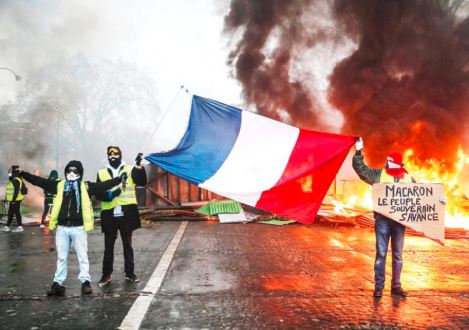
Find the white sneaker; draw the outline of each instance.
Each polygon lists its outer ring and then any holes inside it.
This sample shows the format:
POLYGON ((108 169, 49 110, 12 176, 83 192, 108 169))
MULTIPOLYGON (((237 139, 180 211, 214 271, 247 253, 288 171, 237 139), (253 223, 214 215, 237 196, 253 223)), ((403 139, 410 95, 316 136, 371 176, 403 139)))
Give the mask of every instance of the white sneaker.
POLYGON ((16 228, 11 231, 13 232, 23 232, 24 230, 22 226, 20 226, 16 227, 16 228))
POLYGON ((3 227, 2 231, 9 232, 10 230, 8 226, 4 226, 4 229, 3 227))
POLYGON ((45 228, 45 225, 41 224, 40 227, 41 228, 45 228))

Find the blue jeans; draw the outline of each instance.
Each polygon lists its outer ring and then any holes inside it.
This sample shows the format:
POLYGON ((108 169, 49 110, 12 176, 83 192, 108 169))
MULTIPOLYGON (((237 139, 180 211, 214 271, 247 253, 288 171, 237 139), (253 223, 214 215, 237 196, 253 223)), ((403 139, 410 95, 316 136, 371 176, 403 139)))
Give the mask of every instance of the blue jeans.
POLYGON ((79 263, 79 267, 80 271, 78 277, 81 283, 91 280, 89 272, 89 263, 87 253, 87 234, 83 227, 84 226, 74 227, 58 226, 56 233, 56 246, 58 258, 57 263, 57 269, 53 280, 62 286, 67 276, 67 272, 68 268, 67 261, 71 243, 73 242, 74 247, 79 263))
POLYGON ((375 277, 375 287, 379 287, 384 288, 385 284, 385 274, 386 258, 389 242, 391 238, 392 258, 392 275, 391 288, 397 288, 401 286, 400 277, 403 265, 402 256, 405 232, 405 227, 399 223, 378 214, 375 214, 375 223, 376 247, 376 255, 374 267, 375 277))

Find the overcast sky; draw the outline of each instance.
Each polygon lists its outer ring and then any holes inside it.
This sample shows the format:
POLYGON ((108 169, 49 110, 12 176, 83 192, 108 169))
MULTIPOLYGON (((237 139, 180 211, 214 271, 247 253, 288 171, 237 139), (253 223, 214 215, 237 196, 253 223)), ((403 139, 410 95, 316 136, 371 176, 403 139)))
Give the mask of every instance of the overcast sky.
POLYGON ((193 0, 189 1, 179 0, 166 1, 144 0, 135 1, 125 0, 91 0, 69 1, 35 0, 11 0, 0 2, 0 18, 2 22, 2 31, 0 31, 0 67, 8 67, 16 71, 23 79, 19 83, 6 71, 0 71, 0 103, 12 101, 18 88, 27 80, 34 70, 63 58, 79 54, 83 54, 92 60, 102 58, 123 59, 134 63, 156 80, 161 109, 165 109, 182 84, 186 85, 193 93, 219 99, 231 103, 240 103, 240 88, 237 82, 230 78, 229 69, 225 64, 228 52, 227 38, 222 35, 224 13, 226 9, 225 1, 193 0))

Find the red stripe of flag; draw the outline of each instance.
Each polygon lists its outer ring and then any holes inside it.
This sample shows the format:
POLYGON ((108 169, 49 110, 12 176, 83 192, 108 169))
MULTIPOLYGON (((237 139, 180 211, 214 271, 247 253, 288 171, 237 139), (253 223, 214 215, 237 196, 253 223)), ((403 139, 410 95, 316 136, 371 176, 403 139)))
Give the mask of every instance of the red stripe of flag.
POLYGON ((262 193, 261 197, 255 207, 307 224, 312 224, 323 200, 331 184, 354 142, 354 136, 332 134, 300 129, 300 134, 282 176, 274 187, 262 193))

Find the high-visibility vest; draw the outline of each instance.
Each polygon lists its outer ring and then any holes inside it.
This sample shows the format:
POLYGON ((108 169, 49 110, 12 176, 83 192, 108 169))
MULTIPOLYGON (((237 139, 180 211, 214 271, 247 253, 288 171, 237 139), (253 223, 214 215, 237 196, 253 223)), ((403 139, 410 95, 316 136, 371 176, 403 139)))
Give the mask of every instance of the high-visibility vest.
MULTIPOLYGON (((9 180, 7 186, 6 185, 5 200, 6 200, 10 202, 13 201, 14 189, 13 181, 9 180)), ((21 178, 17 177, 16 177, 12 180, 17 180, 19 183, 19 189, 16 201, 21 201, 24 199, 24 195, 21 193, 21 189, 23 184, 23 180, 21 178)))
MULTIPOLYGON (((83 219, 83 226, 86 231, 91 231, 94 227, 94 215, 91 201, 88 192, 87 185, 82 180, 80 183, 80 190, 81 208, 83 219)), ((56 227, 58 222, 58 218, 62 205, 64 192, 65 180, 60 180, 57 186, 57 193, 54 199, 52 208, 51 217, 49 223, 49 229, 52 230, 56 227)))
MULTIPOLYGON (((127 175, 126 185, 124 190, 122 191, 120 195, 115 198, 111 201, 101 202, 101 210, 106 210, 113 209, 117 205, 128 205, 137 204, 136 196, 135 191, 135 184, 131 176, 131 172, 132 168, 130 165, 123 165, 119 171, 118 176, 125 172, 127 175)), ((105 168, 98 171, 98 176, 101 182, 113 179, 112 178, 107 168, 105 168)), ((107 191, 113 191, 119 188, 118 186, 107 191)))
MULTIPOLYGON (((388 174, 384 168, 381 172, 380 181, 380 183, 395 183, 394 178, 394 177, 388 174)), ((412 176, 406 173, 405 172, 404 178, 399 180, 400 183, 412 183, 413 181, 412 176)))

